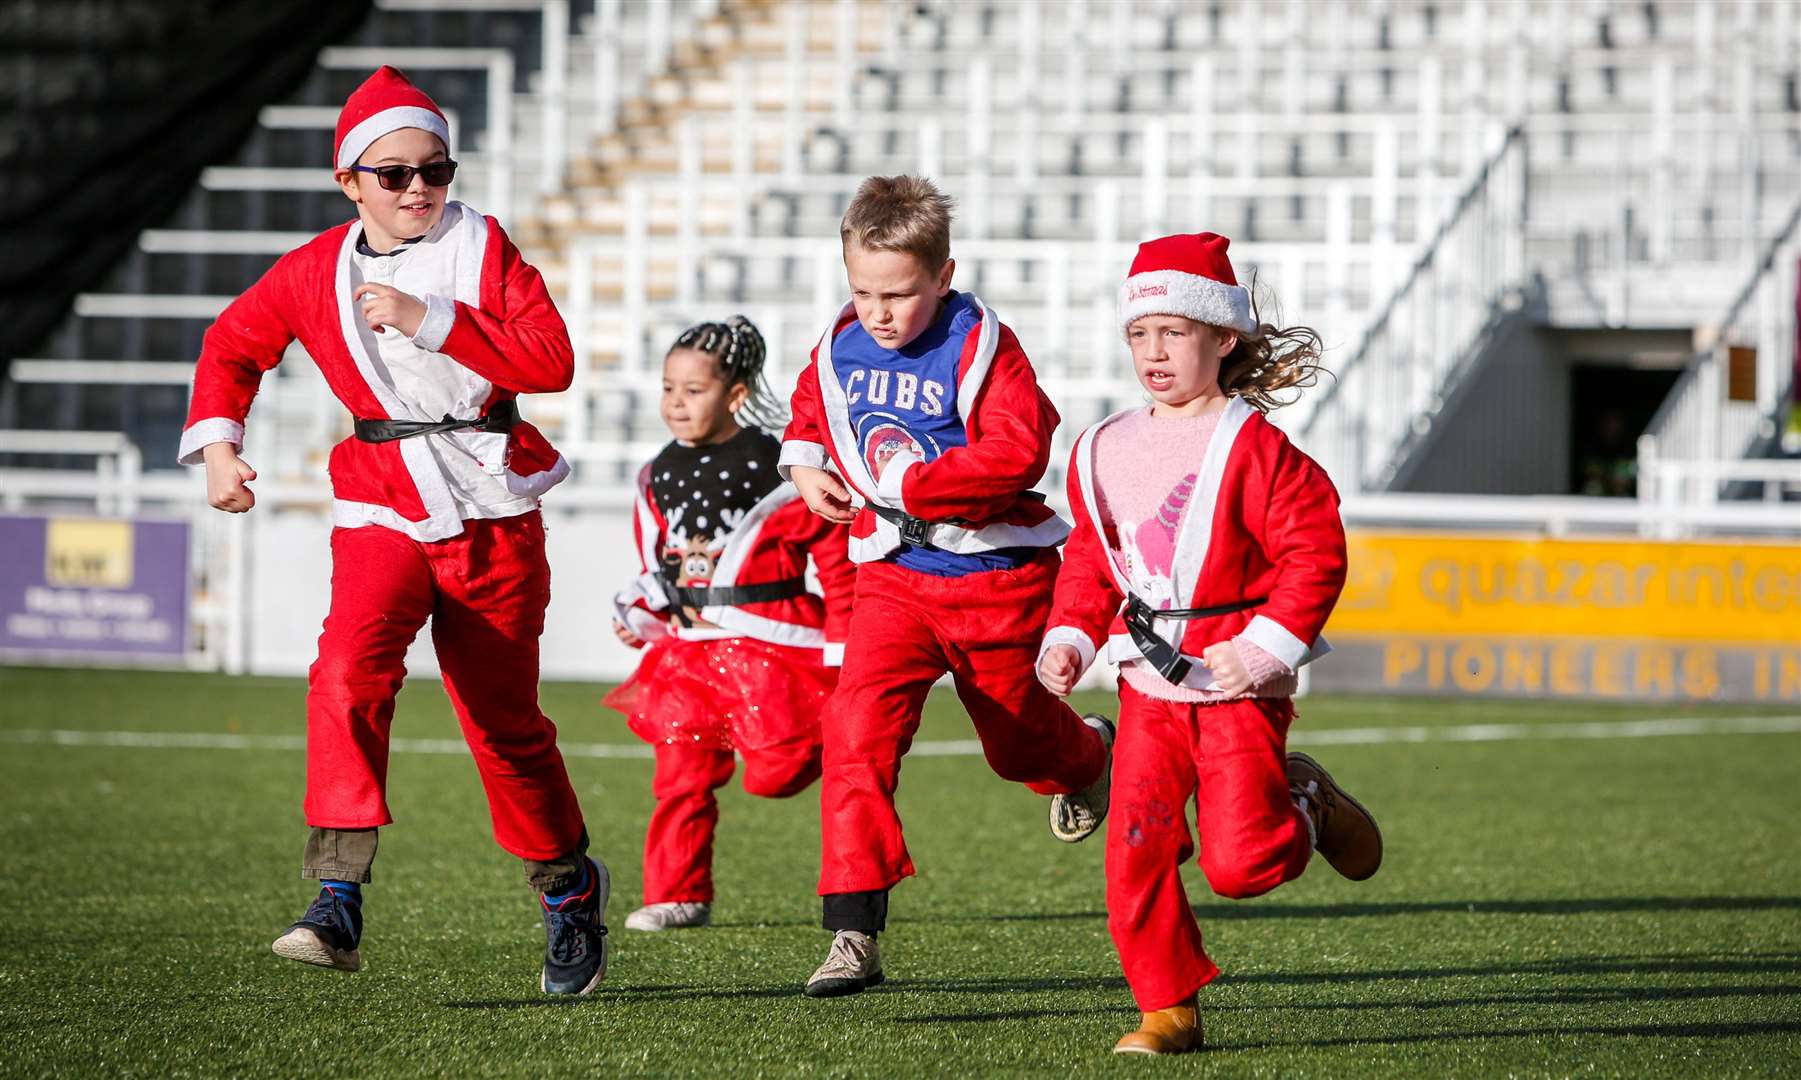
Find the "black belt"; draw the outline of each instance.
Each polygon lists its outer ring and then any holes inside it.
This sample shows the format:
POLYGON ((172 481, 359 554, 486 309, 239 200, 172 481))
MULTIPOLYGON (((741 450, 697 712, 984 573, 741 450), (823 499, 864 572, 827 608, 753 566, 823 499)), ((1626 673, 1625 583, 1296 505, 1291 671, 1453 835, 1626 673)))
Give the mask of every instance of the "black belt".
POLYGON ((1189 660, 1175 647, 1156 633, 1155 618, 1194 619, 1224 615, 1259 606, 1268 600, 1265 596, 1211 607, 1161 610, 1153 609, 1138 594, 1128 596, 1123 616, 1132 640, 1146 660, 1171 684, 1180 685, 1192 666, 1189 660))
POLYGON ((899 529, 902 541, 914 547, 928 547, 927 534, 933 523, 898 510, 868 502, 867 507, 879 517, 896 525, 899 529))
POLYGON ((363 442, 381 443, 414 437, 463 430, 471 430, 487 432, 508 432, 520 421, 516 403, 510 399, 495 403, 485 415, 466 420, 455 419, 447 414, 442 420, 435 422, 355 418, 355 436, 363 442))
MULTIPOLYGON (((870 502, 866 506, 879 517, 897 526, 903 542, 915 547, 930 547, 927 538, 928 531, 935 523, 889 507, 870 502)), ((1043 503, 1045 496, 1033 489, 1022 493, 1023 498, 1043 503)), ((947 524, 963 524, 962 519, 950 519, 947 524)))
POLYGON ((797 577, 759 584, 725 587, 689 587, 676 584, 673 575, 665 573, 663 577, 665 590, 670 600, 672 613, 684 627, 693 625, 685 613, 688 608, 698 610, 711 606, 733 607, 791 599, 807 594, 805 577, 797 577))

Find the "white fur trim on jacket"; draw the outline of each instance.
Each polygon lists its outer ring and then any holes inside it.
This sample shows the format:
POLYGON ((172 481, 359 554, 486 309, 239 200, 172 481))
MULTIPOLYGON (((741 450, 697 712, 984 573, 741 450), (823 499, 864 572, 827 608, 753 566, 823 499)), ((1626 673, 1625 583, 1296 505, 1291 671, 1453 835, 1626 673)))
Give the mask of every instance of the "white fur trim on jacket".
POLYGON ((229 442, 238 453, 242 452, 245 429, 242 424, 224 417, 214 417, 198 421, 184 431, 179 446, 178 463, 182 465, 204 465, 204 448, 214 443, 229 442))
POLYGON ((456 313, 455 300, 439 294, 428 294, 424 299, 427 310, 418 329, 410 339, 415 346, 430 352, 441 352, 445 342, 454 327, 456 313))
POLYGON ((568 460, 559 453, 555 465, 549 469, 523 476, 507 469, 504 478, 508 491, 515 495, 532 498, 539 498, 552 487, 568 477, 571 472, 571 466, 568 460))
POLYGON ((1251 297, 1248 289, 1176 270, 1159 270, 1132 275, 1121 286, 1118 295, 1118 311, 1123 334, 1137 318, 1155 314, 1176 315, 1214 326, 1226 327, 1247 335, 1256 335, 1258 325, 1251 312, 1251 297))
POLYGON ((1044 636, 1035 666, 1041 664, 1046 653, 1052 648, 1059 645, 1067 645, 1075 649, 1079 656, 1079 667, 1075 677, 1079 680, 1087 672, 1096 659, 1097 651, 1095 644, 1086 633, 1073 626, 1057 626, 1047 630, 1044 636))
POLYGON ((339 169, 353 166, 372 143, 388 133, 405 128, 418 128, 437 136, 448 151, 450 144, 448 124, 444 118, 428 109, 417 106, 396 106, 373 114, 354 126, 345 136, 340 148, 337 163, 339 169))
POLYGON ((778 463, 778 473, 784 481, 792 481, 791 473, 794 466, 804 466, 825 470, 831 468, 830 458, 823 444, 808 441, 790 440, 782 443, 778 463))
POLYGON ((632 583, 614 596, 614 618, 647 644, 670 635, 668 624, 655 613, 668 609, 668 601, 660 576, 653 573, 645 573, 634 579, 632 583))
POLYGON ((1263 649, 1286 665, 1291 671, 1315 660, 1331 651, 1331 647, 1322 634, 1311 646, 1274 620, 1264 615, 1255 615, 1240 633, 1239 637, 1263 649))
POLYGON ((876 493, 883 501, 904 512, 908 512, 904 503, 904 477, 908 470, 921 463, 922 459, 915 454, 909 453, 903 456, 898 456, 888 463, 877 483, 876 493))

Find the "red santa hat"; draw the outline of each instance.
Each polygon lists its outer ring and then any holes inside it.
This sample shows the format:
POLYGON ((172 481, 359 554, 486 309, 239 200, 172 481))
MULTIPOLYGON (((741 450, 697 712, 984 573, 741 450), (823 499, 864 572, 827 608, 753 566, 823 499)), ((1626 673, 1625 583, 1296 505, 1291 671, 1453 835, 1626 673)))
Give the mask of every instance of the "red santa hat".
POLYGON ((383 65, 349 96, 337 121, 334 151, 335 167, 341 169, 353 166, 373 142, 385 135, 404 128, 418 128, 437 136, 449 150, 449 130, 446 118, 435 102, 394 67, 383 65))
POLYGON ((1210 232, 1167 236, 1142 243, 1119 293, 1118 306, 1122 332, 1136 319, 1153 314, 1174 315, 1254 336, 1259 326, 1252 313, 1250 291, 1239 285, 1226 253, 1230 239, 1210 232))

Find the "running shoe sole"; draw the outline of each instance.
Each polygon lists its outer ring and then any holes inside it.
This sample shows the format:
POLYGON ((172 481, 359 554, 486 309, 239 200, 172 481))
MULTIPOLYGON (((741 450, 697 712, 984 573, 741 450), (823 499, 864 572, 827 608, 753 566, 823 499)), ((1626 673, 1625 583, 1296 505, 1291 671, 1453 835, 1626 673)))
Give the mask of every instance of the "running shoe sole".
POLYGON ((275 955, 306 964, 348 972, 360 970, 360 955, 358 950, 341 950, 333 947, 320 935, 310 927, 301 926, 293 928, 273 943, 272 950, 275 955))

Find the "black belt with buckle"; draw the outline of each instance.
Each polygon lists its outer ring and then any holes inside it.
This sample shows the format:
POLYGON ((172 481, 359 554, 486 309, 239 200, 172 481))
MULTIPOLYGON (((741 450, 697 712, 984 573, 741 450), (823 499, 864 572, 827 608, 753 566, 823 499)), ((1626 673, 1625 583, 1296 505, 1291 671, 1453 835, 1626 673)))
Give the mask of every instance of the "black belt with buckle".
MULTIPOLYGON (((927 539, 929 530, 935 523, 889 507, 870 502, 866 506, 879 517, 897 526, 903 542, 915 547, 931 547, 927 539)), ((1037 502, 1045 502, 1045 496, 1033 489, 1022 493, 1022 497, 1037 502)), ((963 519, 950 519, 945 524, 964 525, 963 519)))
POLYGON ((1192 666, 1191 662, 1174 646, 1155 632, 1155 619, 1162 618, 1185 620, 1218 616, 1249 609, 1267 602, 1266 596, 1211 607, 1157 610, 1152 608, 1135 593, 1127 598, 1123 617, 1132 640, 1146 660, 1171 684, 1179 686, 1192 666))
POLYGON ((928 532, 933 523, 898 510, 868 502, 867 507, 883 519, 894 524, 898 527, 902 541, 914 547, 925 547, 930 546, 927 541, 928 532))
POLYGON ((685 612, 689 608, 699 610, 711 606, 733 607, 791 599, 804 595, 808 592, 804 576, 764 583, 725 587, 691 587, 678 585, 673 574, 666 572, 662 574, 665 591, 671 602, 673 616, 684 626, 692 625, 685 612))
POLYGON ((512 399, 496 402, 485 415, 463 421, 447 415, 437 422, 355 418, 355 435, 361 442, 382 443, 420 436, 463 430, 490 432, 509 432, 520 420, 516 404, 512 399))

